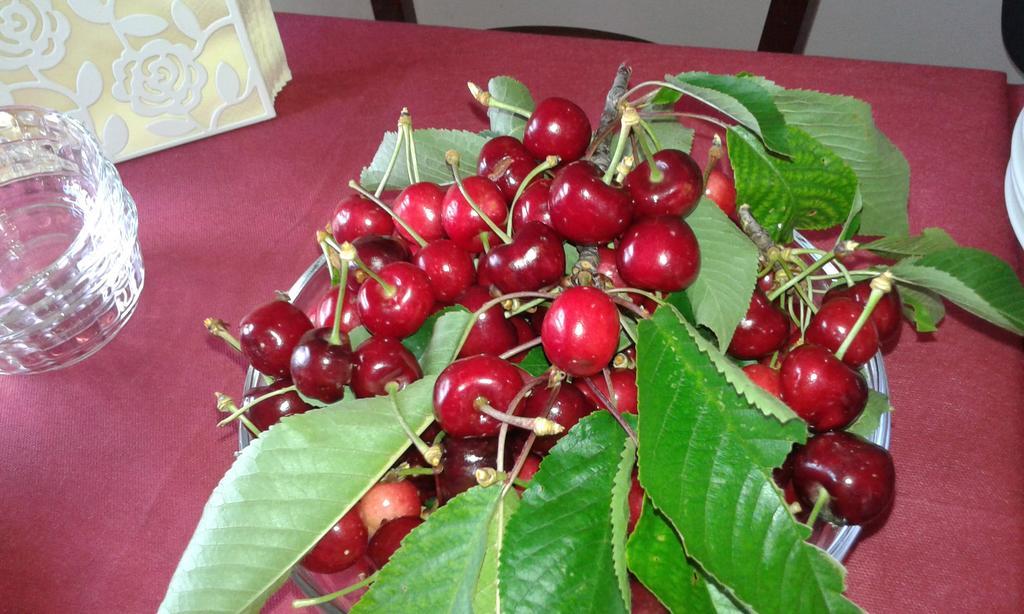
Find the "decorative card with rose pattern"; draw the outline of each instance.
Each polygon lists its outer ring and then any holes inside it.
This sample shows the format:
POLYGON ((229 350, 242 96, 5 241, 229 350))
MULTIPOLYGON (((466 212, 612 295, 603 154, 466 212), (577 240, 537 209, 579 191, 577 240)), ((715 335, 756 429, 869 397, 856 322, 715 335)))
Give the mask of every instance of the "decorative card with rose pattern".
POLYGON ((110 157, 119 161, 274 117, 273 99, 291 76, 268 0, 4 0, 0 2, 0 104, 30 104, 67 112, 96 133, 110 157))

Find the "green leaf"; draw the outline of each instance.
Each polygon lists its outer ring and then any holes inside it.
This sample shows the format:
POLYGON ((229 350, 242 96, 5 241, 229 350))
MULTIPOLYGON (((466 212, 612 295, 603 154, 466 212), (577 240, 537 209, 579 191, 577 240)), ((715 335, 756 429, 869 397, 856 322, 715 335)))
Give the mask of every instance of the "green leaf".
POLYGON ((682 124, 676 118, 667 118, 647 121, 661 149, 673 149, 689 153, 692 148, 694 130, 682 124))
MULTIPOLYGON (((243 450, 209 498, 195 532, 172 578, 159 612, 232 611, 257 610, 285 580, 291 568, 342 515, 346 513, 403 453, 410 443, 394 417, 388 397, 352 400, 285 418, 255 439, 243 450)), ((396 397, 401 411, 412 428, 421 432, 433 419, 432 397, 435 375, 429 375, 400 391, 396 397)))
MULTIPOLYGON (((512 77, 504 76, 497 76, 490 79, 488 86, 488 92, 497 100, 532 112, 535 108, 535 102, 527 87, 512 77)), ((522 138, 527 118, 493 107, 488 107, 487 112, 490 122, 490 130, 501 135, 511 135, 522 138)))
POLYGON ((629 568, 641 583, 649 590, 672 612, 682 612, 698 614, 715 612, 705 580, 700 570, 692 566, 688 560, 681 540, 664 516, 657 512, 649 500, 644 503, 640 518, 627 544, 627 553, 629 568))
POLYGON ((349 331, 348 335, 351 347, 356 348, 365 341, 371 337, 371 336, 364 326, 360 325, 349 331))
MULTIPOLYGON (((402 340, 402 344, 422 363, 423 358, 435 330, 438 320, 447 314, 454 313, 470 314, 467 309, 458 305, 444 308, 428 317, 420 328, 412 335, 402 340)), ((450 326, 450 331, 461 330, 465 326, 460 326, 461 320, 453 319, 445 326, 450 326)))
POLYGON ((546 372, 551 367, 541 347, 538 346, 531 349, 524 358, 518 365, 521 368, 532 376, 539 376, 546 372))
POLYGON ((946 249, 957 247, 957 243, 941 228, 925 228, 920 235, 913 236, 901 235, 884 237, 860 246, 860 249, 867 250, 884 257, 896 259, 917 256, 922 256, 946 249))
POLYGON ((608 412, 595 412, 582 420, 561 439, 544 460, 523 496, 519 511, 509 520, 499 567, 502 612, 626 612, 626 603, 616 578, 613 552, 612 493, 620 467, 625 439, 625 434, 608 412))
POLYGON ((852 97, 832 95, 806 90, 784 90, 780 88, 775 92, 774 100, 783 114, 788 125, 801 129, 843 159, 857 176, 863 197, 863 210, 860 229, 866 234, 904 234, 908 233, 907 204, 909 189, 909 167, 903 155, 874 124, 871 107, 863 101, 852 97))
MULTIPOLYGON (((806 430, 803 421, 786 405, 773 395, 751 381, 744 371, 730 358, 720 351, 691 324, 687 321, 681 321, 673 314, 683 327, 680 332, 684 330, 689 334, 697 348, 710 359, 710 363, 746 400, 763 414, 772 417, 794 429, 793 433, 799 432, 801 441, 806 438, 806 430)), ((654 315, 661 321, 672 322, 668 311, 658 310, 654 315)))
POLYGON ((688 216, 686 220, 696 234, 700 250, 701 263, 699 275, 691 286, 685 290, 693 309, 697 324, 708 327, 716 336, 719 348, 723 351, 728 347, 736 327, 747 312, 757 277, 759 252, 757 248, 750 240, 721 210, 712 200, 702 197, 695 211, 688 216))
POLYGON ((487 549, 480 573, 473 604, 473 612, 482 614, 500 611, 500 599, 498 577, 498 563, 504 540, 504 534, 508 520, 518 509, 520 501, 515 489, 511 489, 497 507, 493 520, 490 524, 487 549))
POLYGON ((657 106, 671 105, 677 102, 681 99, 683 94, 680 91, 666 87, 661 87, 651 101, 652 105, 657 106))
POLYGON ((845 429, 850 432, 868 439, 878 428, 883 415, 892 411, 892 408, 888 401, 888 397, 874 390, 870 390, 867 403, 862 413, 855 422, 845 429))
POLYGON ((837 246, 839 242, 853 239, 859 231, 860 227, 861 214, 863 209, 863 199, 859 186, 855 193, 854 199, 849 212, 837 239, 837 246))
POLYGON ((841 224, 846 220, 857 190, 857 177, 844 161, 804 132, 795 128, 789 127, 791 159, 783 159, 769 153, 751 132, 734 126, 728 130, 727 139, 730 162, 734 171, 738 202, 749 204, 756 218, 769 231, 777 242, 789 242, 792 229, 826 229, 841 224))
POLYGON ((968 311, 995 324, 1019 335, 1024 334, 1024 290, 1010 266, 992 254, 976 249, 957 247, 934 252, 925 256, 902 260, 892 267, 891 271, 898 281, 924 287, 937 293, 968 311))
MULTIPOLYGON (((615 574, 619 584, 619 589, 625 601, 627 611, 631 611, 631 595, 627 565, 626 540, 630 514, 628 499, 629 492, 632 484, 632 472, 635 465, 637 448, 636 444, 630 439, 626 437, 617 471, 614 478, 611 495, 612 555, 615 574)), ((636 429, 636 421, 634 416, 628 415, 624 417, 632 428, 636 429)))
POLYGON ((387 564, 378 573, 378 578, 352 609, 352 614, 407 612, 449 612, 472 613, 479 579, 492 533, 491 528, 501 492, 501 485, 495 485, 488 488, 474 487, 449 501, 409 534, 387 564))
POLYGON ((689 72, 673 76, 667 75, 665 80, 708 105, 731 117, 757 135, 768 149, 779 154, 788 155, 792 153, 791 134, 787 133, 786 122, 769 92, 753 79, 728 75, 717 75, 700 72, 689 72))
MULTIPOLYGON (((430 128, 414 130, 417 162, 421 180, 441 184, 452 183, 451 173, 445 162, 445 153, 449 150, 455 150, 461 155, 463 172, 473 173, 481 147, 488 140, 481 135, 468 131, 430 128)), ((397 132, 386 132, 369 166, 363 169, 360 176, 360 183, 369 189, 374 189, 381 181, 397 140, 397 132)), ((409 185, 408 173, 404 154, 400 153, 387 183, 387 189, 403 189, 409 185)))
POLYGON ((688 295, 685 291, 670 293, 665 299, 667 303, 676 309, 679 315, 689 323, 696 325, 696 318, 693 307, 688 295))
POLYGON ((431 340, 421 356, 417 357, 424 374, 438 374, 455 359, 461 339, 472 322, 472 314, 463 308, 449 307, 444 310, 434 324, 431 340))
POLYGON ((640 480, 650 498, 684 539, 686 552, 704 571, 740 602, 759 612, 855 612, 859 609, 843 596, 844 577, 843 568, 823 551, 805 542, 811 529, 793 519, 772 479, 771 470, 783 462, 792 444, 803 438, 799 422, 781 423, 752 409, 707 360, 689 331, 680 327, 672 314, 659 310, 651 320, 641 322, 638 352, 638 387, 643 410, 640 420, 640 480))
POLYGON ((917 287, 899 284, 898 291, 900 295, 904 317, 914 325, 917 332, 922 333, 929 333, 936 332, 938 324, 945 317, 945 307, 941 298, 932 291, 917 287))
POLYGON ((573 268, 579 260, 579 253, 576 247, 568 243, 563 243, 563 249, 565 257, 565 274, 567 275, 571 274, 573 268))

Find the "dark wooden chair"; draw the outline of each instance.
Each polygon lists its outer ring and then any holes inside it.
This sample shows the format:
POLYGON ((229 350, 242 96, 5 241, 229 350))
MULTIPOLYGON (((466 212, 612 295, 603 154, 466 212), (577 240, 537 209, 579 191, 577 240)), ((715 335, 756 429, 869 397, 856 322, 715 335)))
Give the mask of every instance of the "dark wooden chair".
MULTIPOLYGON (((802 53, 808 32, 818 6, 819 0, 771 0, 765 23, 758 46, 758 51, 765 51, 787 53, 802 53)), ((495 27, 494 30, 619 40, 642 42, 651 42, 642 39, 617 33, 583 28, 552 26, 526 26, 495 27)), ((398 21, 416 23, 414 0, 372 0, 373 11, 376 19, 382 21, 398 21)))

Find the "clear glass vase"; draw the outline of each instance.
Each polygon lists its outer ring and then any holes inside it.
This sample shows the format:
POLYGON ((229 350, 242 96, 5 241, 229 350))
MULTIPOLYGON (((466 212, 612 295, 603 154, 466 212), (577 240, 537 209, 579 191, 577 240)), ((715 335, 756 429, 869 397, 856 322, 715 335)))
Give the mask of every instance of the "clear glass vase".
POLYGON ((133 314, 143 285, 144 271, 138 240, 138 219, 135 204, 126 191, 113 164, 103 154, 98 142, 81 124, 57 112, 26 106, 0 107, 0 374, 38 373, 72 365, 94 353, 111 340, 133 314))

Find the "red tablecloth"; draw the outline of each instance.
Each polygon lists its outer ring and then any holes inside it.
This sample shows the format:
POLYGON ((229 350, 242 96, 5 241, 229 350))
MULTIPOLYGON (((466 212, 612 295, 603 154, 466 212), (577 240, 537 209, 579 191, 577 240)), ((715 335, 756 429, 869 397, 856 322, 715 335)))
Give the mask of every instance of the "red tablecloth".
MULTIPOLYGON (((351 178, 368 159, 403 105, 411 107, 418 124, 482 129, 484 116, 466 94, 464 82, 507 72, 527 82, 538 96, 561 95, 580 101, 596 117, 618 61, 632 62, 637 80, 690 69, 763 74, 783 85, 854 95, 873 103, 878 124, 904 151, 912 167, 911 222, 914 229, 941 224, 962 244, 984 248, 1014 262, 1020 255, 1003 210, 1002 186, 1008 148, 1008 100, 1004 74, 992 72, 520 35, 281 15, 278 19, 294 78, 277 100, 278 119, 122 164, 123 180, 138 202, 147 280, 137 313, 117 339, 89 361, 62 372, 0 381, 0 608, 13 611, 143 612, 155 609, 212 488, 232 461, 235 432, 217 429, 212 391, 240 392, 241 366, 206 336, 200 321, 209 314, 235 321, 278 288, 286 287, 316 254, 312 237, 351 178)), ((953 310, 933 340, 904 330, 902 344, 887 360, 895 407, 893 450, 898 467, 898 498, 887 525, 858 546, 848 561, 850 597, 874 612, 1015 611, 1024 600, 1024 421, 1021 341, 953 310)), ((289 612, 288 599, 280 595, 270 604, 273 611, 289 612)))

